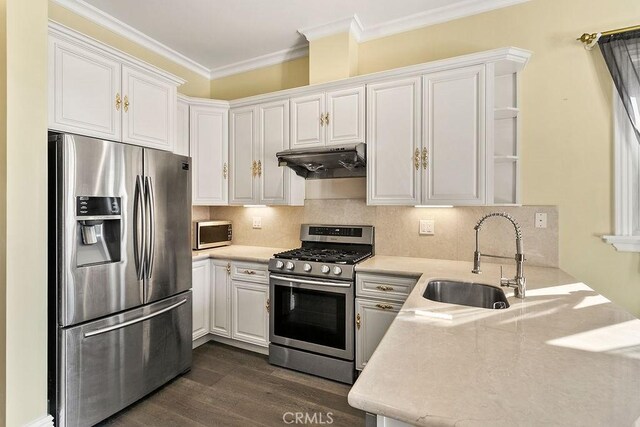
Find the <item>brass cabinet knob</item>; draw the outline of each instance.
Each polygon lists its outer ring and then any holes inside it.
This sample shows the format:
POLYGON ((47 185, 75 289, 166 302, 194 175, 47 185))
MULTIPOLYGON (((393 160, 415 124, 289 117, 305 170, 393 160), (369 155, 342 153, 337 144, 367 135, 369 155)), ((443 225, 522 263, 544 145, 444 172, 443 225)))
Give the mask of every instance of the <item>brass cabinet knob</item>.
POLYGON ((115 99, 115 105, 116 111, 119 111, 120 109, 121 103, 122 103, 120 94, 118 93, 117 92, 115 99))
POLYGON ((226 179, 227 179, 228 171, 228 167, 226 161, 223 166, 223 178, 226 179))
POLYGON ((359 313, 358 313, 356 317, 356 325, 358 330, 360 329, 361 325, 361 317, 359 313))
POLYGON ((325 116, 325 124, 328 125, 329 125, 329 113, 326 113, 325 116))
POLYGON ((385 291, 391 291, 395 289, 391 286, 384 285, 380 285, 376 287, 378 290, 385 291))
POLYGON ((413 158, 414 166, 416 170, 419 170, 420 164, 420 150, 417 148, 416 147, 413 158))
POLYGON ((226 267, 227 274, 230 274, 231 272, 231 266, 229 262, 226 267))
POLYGON ((386 304, 376 304, 376 307, 381 309, 384 310, 388 310, 393 308, 393 306, 386 304))
POLYGON ((265 307, 268 314, 270 311, 270 299, 268 298, 266 302, 266 303, 265 307))
POLYGON ((130 105, 129 100, 127 95, 125 95, 124 98, 124 108, 123 108, 125 112, 128 112, 129 106, 130 105))
POLYGON ((254 178, 257 174, 257 162, 254 160, 252 163, 252 175, 254 178))
POLYGON ((321 113, 320 118, 320 122, 321 126, 324 126, 325 122, 324 124, 324 114, 321 113))
POLYGON ((428 151, 426 147, 422 149, 422 159, 423 169, 425 170, 427 169, 428 161, 428 151))
POLYGON ((257 173, 260 178, 262 174, 262 164, 260 160, 258 160, 257 165, 257 173))
POLYGON ((246 269, 245 271, 244 269, 244 273, 250 275, 256 274, 255 273, 255 271, 246 269))

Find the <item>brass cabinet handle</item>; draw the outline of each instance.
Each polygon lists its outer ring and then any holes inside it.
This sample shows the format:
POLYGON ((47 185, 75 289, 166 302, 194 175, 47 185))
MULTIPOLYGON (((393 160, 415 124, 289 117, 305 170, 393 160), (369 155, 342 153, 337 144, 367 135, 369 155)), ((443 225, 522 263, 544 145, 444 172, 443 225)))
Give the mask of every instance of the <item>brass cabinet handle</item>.
POLYGON ((378 290, 385 291, 391 291, 395 289, 391 286, 384 285, 380 285, 376 287, 378 290))
POLYGON ((356 317, 356 325, 358 330, 360 329, 361 325, 361 317, 359 313, 358 313, 356 317))
POLYGON ((325 115, 325 123, 328 127, 329 123, 329 115, 328 111, 325 115))
POLYGON ((120 109, 121 103, 122 103, 120 94, 118 93, 117 92, 115 99, 115 105, 116 111, 119 111, 120 109))
POLYGON ((128 112, 129 106, 130 105, 129 100, 127 95, 125 95, 124 98, 124 108, 123 108, 125 112, 128 112))
POLYGON ((257 173, 260 178, 262 174, 262 165, 261 160, 258 160, 257 165, 257 173))
POLYGON ((271 312, 270 311, 270 299, 268 298, 265 306, 267 313, 271 312))
POLYGON ((416 147, 413 159, 415 168, 417 170, 419 170, 420 164, 420 150, 417 148, 416 147))
POLYGON ((254 178, 257 174, 257 162, 254 160, 252 163, 252 175, 254 178))
POLYGON ((392 309, 393 307, 393 306, 386 304, 376 304, 376 307, 381 309, 384 310, 392 309))
POLYGON ((325 122, 324 124, 324 114, 321 113, 320 118, 320 122, 321 126, 324 126, 325 122))
POLYGON ((428 152, 427 148, 423 148, 422 153, 422 159, 423 169, 425 170, 427 169, 428 161, 428 152))
POLYGON ((251 275, 255 274, 255 271, 246 269, 244 271, 245 274, 251 275))
POLYGON ((223 178, 226 179, 227 179, 228 169, 227 163, 225 162, 223 166, 223 178))
POLYGON ((229 262, 226 267, 227 274, 230 274, 231 272, 231 266, 229 262))

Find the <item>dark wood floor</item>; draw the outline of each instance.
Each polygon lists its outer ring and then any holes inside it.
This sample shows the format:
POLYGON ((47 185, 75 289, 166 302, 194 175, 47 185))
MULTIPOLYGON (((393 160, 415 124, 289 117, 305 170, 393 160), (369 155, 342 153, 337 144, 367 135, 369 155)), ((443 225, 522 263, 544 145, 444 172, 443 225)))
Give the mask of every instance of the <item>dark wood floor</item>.
POLYGON ((265 356, 210 341, 194 350, 192 371, 176 379, 159 390, 104 422, 102 426, 239 426, 262 425, 266 426, 287 425, 283 417, 292 425, 301 425, 291 422, 297 412, 308 413, 310 418, 316 414, 316 426, 323 423, 335 426, 364 426, 364 413, 349 406, 346 398, 350 386, 270 365, 265 356), (333 422, 329 424, 329 415, 333 422))

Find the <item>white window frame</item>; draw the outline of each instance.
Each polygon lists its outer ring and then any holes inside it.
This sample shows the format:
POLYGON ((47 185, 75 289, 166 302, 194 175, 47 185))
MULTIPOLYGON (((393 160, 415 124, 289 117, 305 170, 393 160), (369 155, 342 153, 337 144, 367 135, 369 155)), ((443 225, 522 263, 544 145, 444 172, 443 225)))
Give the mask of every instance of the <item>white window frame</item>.
POLYGON ((603 240, 613 245, 619 252, 640 252, 640 146, 621 100, 614 86, 613 102, 615 158, 614 165, 615 189, 615 235, 609 235, 603 236, 603 240))

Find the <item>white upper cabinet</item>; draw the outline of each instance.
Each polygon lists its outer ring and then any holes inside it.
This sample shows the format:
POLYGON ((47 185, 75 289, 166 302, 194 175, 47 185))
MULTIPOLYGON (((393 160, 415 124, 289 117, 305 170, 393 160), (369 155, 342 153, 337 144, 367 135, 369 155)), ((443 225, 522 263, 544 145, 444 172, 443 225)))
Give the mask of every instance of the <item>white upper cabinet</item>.
POLYGON ((327 104, 327 110, 324 121, 327 133, 325 142, 329 145, 334 144, 336 145, 348 143, 365 143, 365 90, 364 86, 358 86, 353 88, 343 89, 327 92, 326 96, 327 104))
POLYGON ((230 145, 231 153, 231 177, 230 188, 231 193, 230 204, 289 205, 304 205, 304 180, 296 175, 288 168, 279 166, 275 153, 289 149, 289 101, 285 99, 231 111, 231 123, 232 127, 230 145))
POLYGON ((420 203, 420 168, 419 159, 421 142, 420 137, 421 114, 420 107, 420 77, 413 77, 367 85, 367 121, 368 125, 367 154, 367 203, 373 205, 416 205, 420 203))
POLYGON ((122 102, 121 79, 121 64, 117 59, 97 50, 51 36, 50 35, 48 64, 49 82, 49 111, 48 124, 50 129, 70 132, 117 141, 121 140, 121 116, 122 102))
POLYGON ((122 142, 140 145, 152 148, 173 151, 176 135, 176 112, 177 90, 176 86, 168 83, 164 80, 157 77, 152 73, 128 66, 123 66, 122 71, 123 103, 122 142))
POLYGON ((422 204, 449 205, 477 205, 485 203, 485 65, 477 65, 425 75, 423 79, 423 149, 421 161, 423 172, 423 187, 422 204))
POLYGON ((325 102, 325 98, 324 94, 315 94, 310 96, 305 96, 291 99, 291 148, 310 148, 324 145, 326 129, 324 125, 325 102))
POLYGON ((308 148, 329 145, 338 145, 342 144, 364 142, 365 117, 364 84, 350 88, 334 90, 317 94, 291 98, 291 149, 308 148))
POLYGON ((177 132, 176 141, 174 149, 174 153, 185 156, 190 156, 190 143, 189 136, 190 132, 189 125, 190 127, 189 112, 189 103, 187 99, 178 97, 177 104, 177 117, 176 115, 177 132))
POLYGON ((177 88, 183 81, 165 72, 58 24, 49 23, 49 56, 48 60, 49 98, 49 129, 74 133, 170 151, 174 149, 176 138, 176 116, 177 88))
POLYGON ((229 173, 228 160, 228 108, 223 105, 219 105, 214 101, 209 102, 202 100, 189 106, 190 148, 192 159, 192 204, 197 205, 228 205, 228 177, 229 173))
POLYGON ((231 178, 230 185, 230 193, 229 204, 256 204, 257 197, 257 185, 254 178, 257 176, 258 168, 257 160, 254 151, 257 140, 257 115, 256 108, 252 106, 238 109, 232 109, 230 114, 230 174, 231 178))

